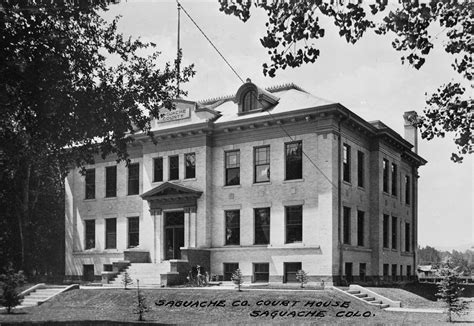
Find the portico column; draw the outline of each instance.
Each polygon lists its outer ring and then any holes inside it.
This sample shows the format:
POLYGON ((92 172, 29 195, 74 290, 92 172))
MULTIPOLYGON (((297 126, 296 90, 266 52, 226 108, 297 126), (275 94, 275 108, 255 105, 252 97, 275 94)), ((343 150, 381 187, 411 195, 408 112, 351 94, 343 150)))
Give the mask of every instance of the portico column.
POLYGON ((153 261, 156 265, 157 261, 161 261, 161 254, 159 251, 158 246, 158 242, 162 237, 161 238, 162 222, 162 210, 160 209, 151 209, 150 212, 153 217, 153 224, 154 228, 153 233, 153 249, 154 247, 153 261))
POLYGON ((195 248, 197 247, 197 224, 196 211, 196 207, 191 207, 190 210, 190 218, 191 230, 190 243, 190 247, 195 248))
POLYGON ((191 208, 188 207, 184 208, 184 247, 187 248, 189 247, 190 241, 190 209, 191 208))

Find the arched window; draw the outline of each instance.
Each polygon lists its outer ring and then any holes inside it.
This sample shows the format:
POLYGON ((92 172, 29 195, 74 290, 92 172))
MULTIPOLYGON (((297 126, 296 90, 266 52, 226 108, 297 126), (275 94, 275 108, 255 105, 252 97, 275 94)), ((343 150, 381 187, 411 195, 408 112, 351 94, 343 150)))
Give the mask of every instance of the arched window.
POLYGON ((244 94, 242 104, 242 112, 246 112, 251 111, 257 109, 257 94, 255 90, 249 90, 244 94))

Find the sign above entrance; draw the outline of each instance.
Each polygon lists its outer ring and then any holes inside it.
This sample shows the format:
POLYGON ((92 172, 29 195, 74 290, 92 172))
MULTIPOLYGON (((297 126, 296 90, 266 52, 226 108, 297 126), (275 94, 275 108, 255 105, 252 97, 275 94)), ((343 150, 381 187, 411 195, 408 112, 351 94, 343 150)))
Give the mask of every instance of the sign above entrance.
POLYGON ((169 109, 164 109, 160 110, 159 116, 158 123, 162 123, 167 122, 179 120, 190 118, 190 111, 191 111, 189 107, 176 107, 175 109, 167 110, 169 109))

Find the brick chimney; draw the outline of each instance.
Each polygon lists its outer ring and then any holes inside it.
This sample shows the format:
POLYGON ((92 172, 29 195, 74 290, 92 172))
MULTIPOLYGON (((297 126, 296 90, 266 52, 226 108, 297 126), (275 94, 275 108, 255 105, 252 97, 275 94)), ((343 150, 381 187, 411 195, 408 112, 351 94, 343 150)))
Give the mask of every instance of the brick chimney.
POLYGON ((404 138, 414 146, 412 150, 416 153, 418 153, 418 132, 417 128, 415 124, 418 120, 418 116, 416 112, 417 111, 408 111, 403 114, 404 122, 404 138))

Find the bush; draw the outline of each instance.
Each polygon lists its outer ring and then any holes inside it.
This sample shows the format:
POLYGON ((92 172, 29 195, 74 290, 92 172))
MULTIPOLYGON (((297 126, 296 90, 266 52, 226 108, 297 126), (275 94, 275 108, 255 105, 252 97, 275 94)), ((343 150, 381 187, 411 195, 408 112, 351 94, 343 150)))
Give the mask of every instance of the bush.
POLYGON ((128 272, 126 271, 125 271, 122 276, 122 284, 124 285, 124 289, 127 289, 127 285, 128 286, 134 283, 130 276, 128 272))
POLYGON ((26 281, 22 271, 16 273, 12 266, 9 266, 4 274, 0 274, 0 282, 2 290, 2 294, 0 298, 0 304, 6 308, 9 315, 13 308, 20 304, 22 301, 23 297, 19 295, 18 287, 22 285, 26 281))
POLYGON ((192 267, 190 271, 188 273, 187 279, 190 285, 190 286, 197 287, 207 286, 208 284, 208 280, 209 276, 207 271, 205 271, 204 267, 199 266, 201 265, 197 265, 192 267))
POLYGON ((137 279, 137 302, 133 312, 139 315, 138 321, 144 321, 144 319, 143 315, 150 310, 146 302, 146 298, 140 291, 139 286, 139 282, 137 279))
POLYGON ((303 270, 298 270, 296 274, 296 278, 297 280, 300 284, 301 288, 304 288, 304 283, 305 285, 308 281, 308 278, 307 273, 303 270))
POLYGON ((238 269, 233 272, 231 279, 238 287, 238 291, 240 292, 241 290, 241 286, 243 282, 243 276, 240 269, 238 269))

